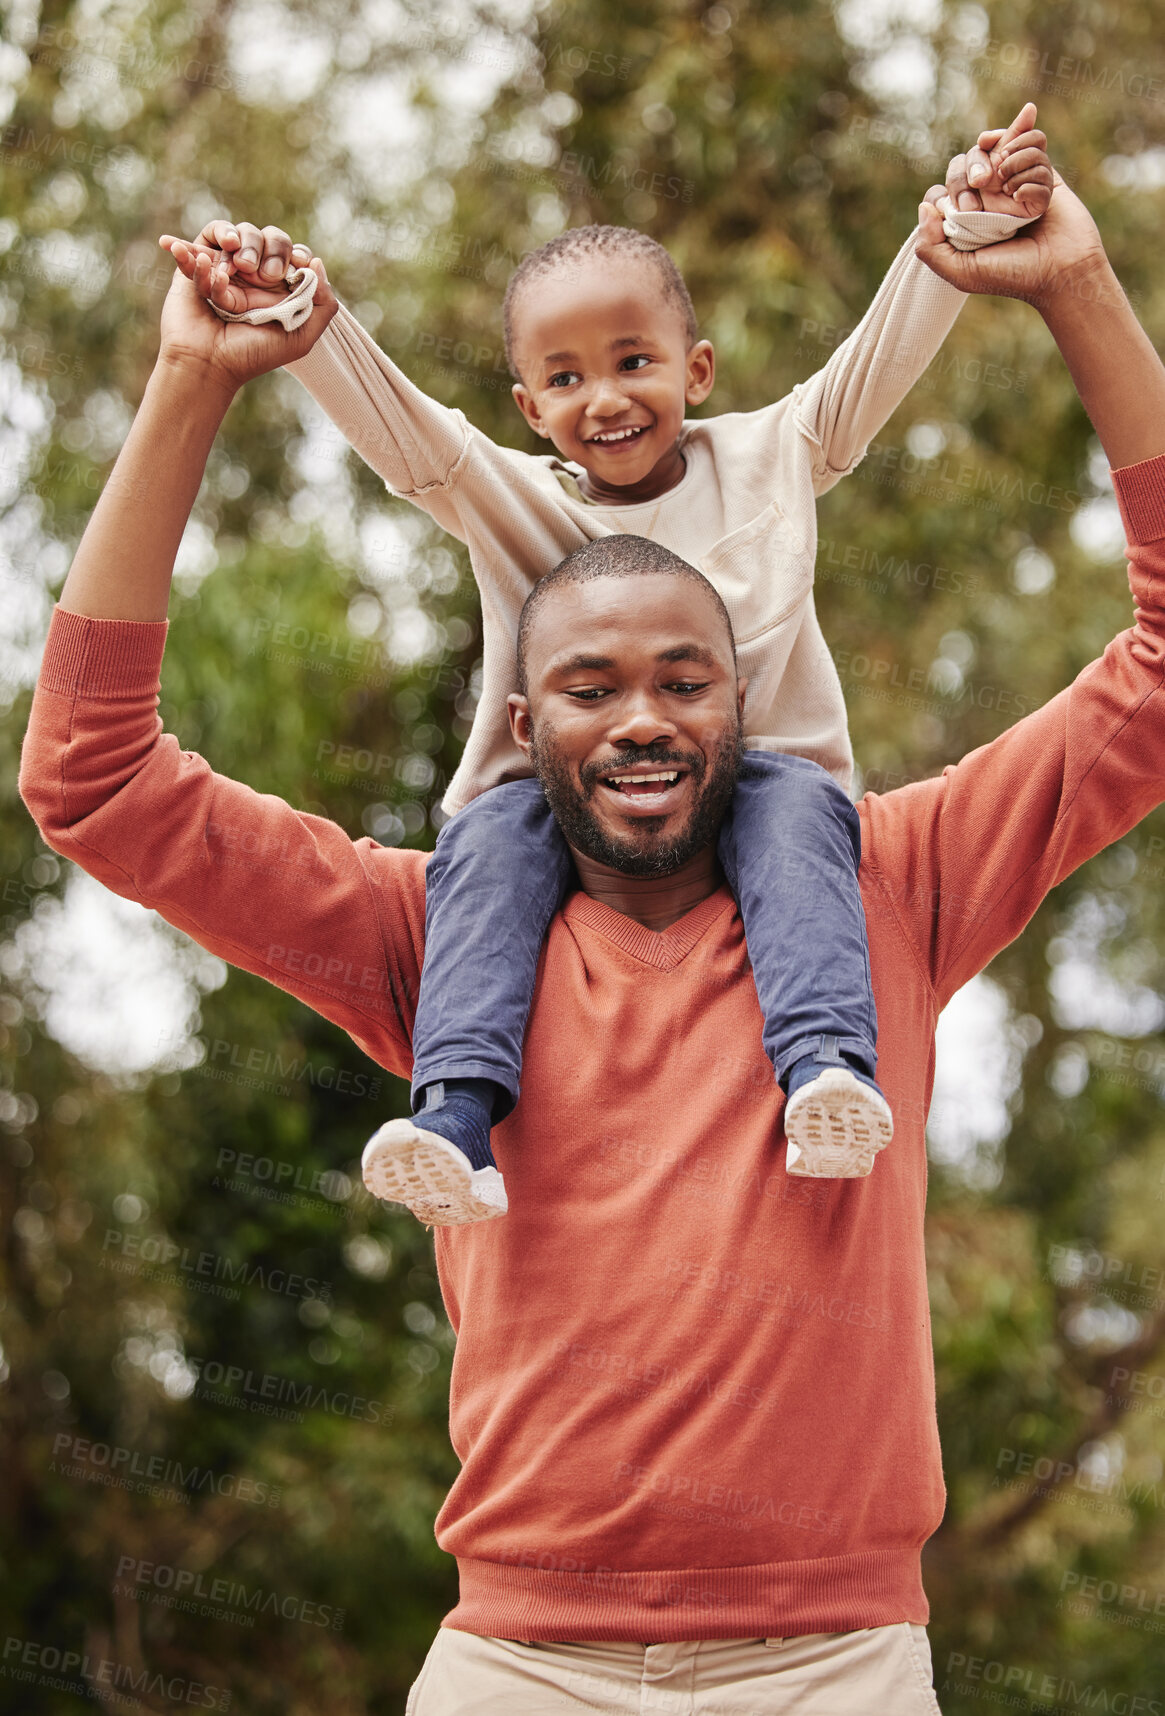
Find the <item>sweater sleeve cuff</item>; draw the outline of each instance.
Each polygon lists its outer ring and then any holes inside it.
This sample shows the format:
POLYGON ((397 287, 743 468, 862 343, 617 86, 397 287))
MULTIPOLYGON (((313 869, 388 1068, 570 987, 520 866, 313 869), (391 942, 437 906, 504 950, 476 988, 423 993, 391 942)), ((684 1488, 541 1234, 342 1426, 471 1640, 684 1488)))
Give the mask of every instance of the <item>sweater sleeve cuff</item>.
POLYGON ((93 619, 56 607, 53 611, 39 678, 41 688, 61 695, 106 698, 136 698, 157 691, 169 623, 93 619))
POLYGON ((1147 545, 1165 537, 1165 453, 1112 472, 1114 487, 1128 543, 1132 545, 1147 545))

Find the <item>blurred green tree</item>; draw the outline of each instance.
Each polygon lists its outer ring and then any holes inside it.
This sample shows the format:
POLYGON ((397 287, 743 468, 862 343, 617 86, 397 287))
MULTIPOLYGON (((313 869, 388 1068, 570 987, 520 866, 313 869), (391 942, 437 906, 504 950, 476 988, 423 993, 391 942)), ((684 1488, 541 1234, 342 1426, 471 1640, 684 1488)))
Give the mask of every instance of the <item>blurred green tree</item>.
MULTIPOLYGON (((171 1006, 151 1051, 95 1049, 61 1003, 91 887, 45 852, 14 793, 31 669, 48 607, 147 375, 168 268, 154 241, 224 210, 312 237, 342 295, 411 376, 497 437, 527 446, 501 358, 500 294, 517 257, 565 225, 597 218, 645 226, 676 254, 721 361, 712 411, 763 405, 820 365, 860 315, 949 154, 1032 97, 1066 177, 1084 193, 1151 335, 1165 320, 1153 243, 1161 219, 1159 16, 1148 0, 888 9, 732 0, 558 0, 543 6, 230 5, 177 8, 149 0, 137 9, 6 5, 0 84, 12 90, 3 143, 3 545, 8 558, 0 866, 0 1205, 4 1219, 0 1608, 31 1679, 0 1678, 0 1703, 33 1716, 75 1707, 53 1671, 120 1707, 96 1675, 110 1660, 128 1707, 170 1708, 159 1674, 212 1685, 245 1712, 399 1711, 455 1579, 430 1526, 454 1467, 444 1420, 451 1343, 423 1230, 369 1203, 359 1185, 359 1147, 405 1092, 306 1008, 157 930, 148 957, 182 975, 190 1019, 171 1006), (171 1605, 196 1580, 227 1579, 237 1598, 204 1613, 171 1605), (248 1614, 238 1590, 289 1599, 281 1618, 248 1614), (175 1570, 170 1590, 132 1577, 138 1561, 175 1570), (189 1261, 209 1252, 221 1269, 208 1293, 189 1261), (296 1271, 313 1289, 273 1291, 270 1270, 296 1271)), ((1004 1045, 1006 1112, 992 1130, 949 1104, 935 1116, 930 1232, 937 1389, 951 1505, 927 1558, 937 1685, 947 1716, 981 1707, 964 1665, 979 1656, 1031 1703, 1072 1702, 1063 1685, 1143 1696, 1157 1681, 1153 1610, 1165 1588, 1160 1207, 1164 1190, 1161 827, 1157 817, 1065 883, 989 973, 1004 1045)), ((274 376, 238 400, 224 429, 183 551, 164 684, 166 724, 222 770, 384 840, 424 845, 473 709, 477 610, 464 556, 345 455, 290 377, 274 376)), ((858 472, 822 503, 818 606, 841 668, 865 784, 880 791, 930 774, 1061 689, 1130 617, 1104 469, 1055 348, 1026 306, 977 300, 858 472), (921 669, 927 692, 885 699, 921 669)), ((118 982, 95 958, 90 1007, 113 1013, 118 982)))

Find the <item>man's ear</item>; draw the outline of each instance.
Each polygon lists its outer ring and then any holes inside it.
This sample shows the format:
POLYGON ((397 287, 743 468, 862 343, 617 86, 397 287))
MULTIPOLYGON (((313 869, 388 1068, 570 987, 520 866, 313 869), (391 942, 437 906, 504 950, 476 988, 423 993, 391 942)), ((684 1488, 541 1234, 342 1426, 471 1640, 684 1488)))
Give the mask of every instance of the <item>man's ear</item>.
POLYGON ((532 725, 528 698, 522 694, 512 693, 507 697, 507 711, 511 733, 515 742, 526 756, 530 755, 533 740, 532 725))
POLYGON ((523 383, 519 382, 514 384, 511 391, 516 404, 529 425, 541 438, 549 438, 549 430, 545 427, 533 397, 523 383))
POLYGON ((705 339, 696 342, 687 353, 685 399, 687 404, 693 406, 702 404, 712 390, 715 377, 715 354, 711 342, 705 339))
POLYGON ((746 692, 749 681, 746 677, 738 677, 738 709, 743 719, 746 692))

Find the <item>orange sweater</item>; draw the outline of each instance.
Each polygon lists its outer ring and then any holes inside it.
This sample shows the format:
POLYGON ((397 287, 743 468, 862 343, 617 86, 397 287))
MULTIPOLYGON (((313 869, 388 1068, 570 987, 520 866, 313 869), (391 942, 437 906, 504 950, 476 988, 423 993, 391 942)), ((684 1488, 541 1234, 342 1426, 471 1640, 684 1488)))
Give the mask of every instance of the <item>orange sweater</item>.
MULTIPOLYGON (((880 1026, 880 1078, 896 1113, 897 1135, 867 1181, 813 1183, 785 1176, 781 1100, 761 1047, 761 1019, 733 898, 722 889, 660 935, 577 892, 551 926, 528 1033, 522 1104, 494 1136, 512 1204, 504 1222, 437 1231, 441 1289, 458 1339, 451 1390, 451 1436, 463 1465, 437 1520, 437 1540, 459 1560, 461 1597, 446 1623, 470 1631, 527 1639, 654 1640, 781 1635, 927 1620, 919 1553, 944 1511, 922 1237, 935 1017, 950 995, 1018 934, 1050 887, 1165 798, 1165 456, 1117 474, 1130 540, 1136 622, 1060 696, 936 779, 862 801, 862 881, 880 1026)), ((26 743, 21 789, 48 843, 122 894, 143 901, 223 958, 272 980, 343 1026, 376 1062, 406 1077, 423 934, 425 855, 381 847, 218 775, 161 731, 155 708, 165 625, 90 621, 56 612, 26 743)))

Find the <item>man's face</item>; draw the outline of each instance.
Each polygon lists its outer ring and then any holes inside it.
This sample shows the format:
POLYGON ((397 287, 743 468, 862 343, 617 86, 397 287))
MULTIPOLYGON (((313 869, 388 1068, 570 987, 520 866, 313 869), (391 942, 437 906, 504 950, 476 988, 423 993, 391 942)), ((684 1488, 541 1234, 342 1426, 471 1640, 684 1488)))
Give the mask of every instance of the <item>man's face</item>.
POLYGON ((689 348, 683 313, 665 294, 657 268, 612 257, 589 257, 566 263, 526 285, 515 306, 515 358, 523 380, 514 389, 515 400, 536 432, 550 439, 564 458, 582 465, 602 492, 639 488, 657 476, 667 485, 675 481, 676 446, 687 406, 701 403, 711 389, 714 371, 711 346, 704 340, 689 348))
POLYGON ((714 840, 733 791, 742 749, 741 710, 744 682, 738 680, 725 621, 707 593, 694 581, 647 572, 640 578, 602 578, 551 590, 535 614, 526 657, 528 696, 509 699, 514 736, 529 755, 567 842, 587 857, 629 876, 669 876, 714 840))

